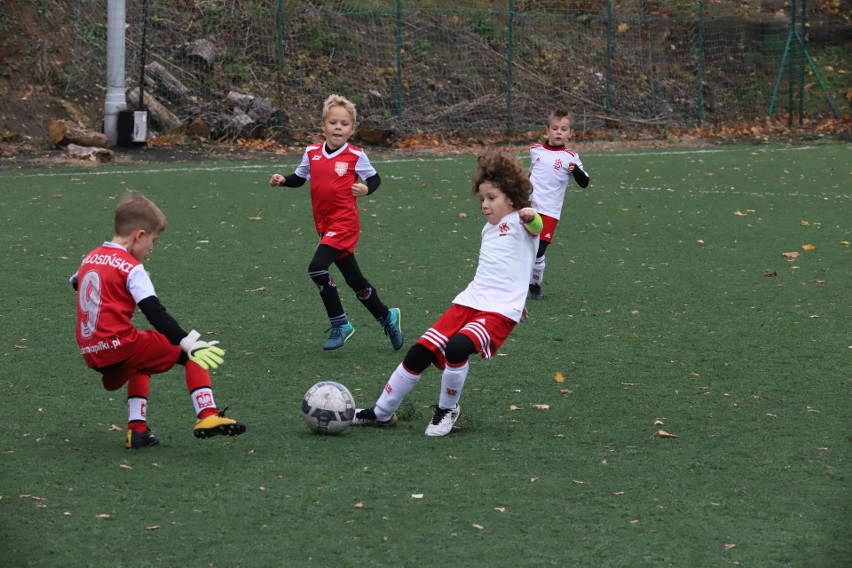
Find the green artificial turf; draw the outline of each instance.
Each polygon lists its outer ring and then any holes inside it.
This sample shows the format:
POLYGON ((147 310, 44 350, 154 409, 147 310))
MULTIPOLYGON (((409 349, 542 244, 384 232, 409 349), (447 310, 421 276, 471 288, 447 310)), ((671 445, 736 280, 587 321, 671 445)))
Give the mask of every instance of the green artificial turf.
POLYGON ((543 301, 527 303, 531 314, 492 360, 472 359, 457 432, 438 440, 422 435, 438 393, 440 373, 429 369, 404 405, 398 429, 350 429, 338 437, 315 437, 304 426, 298 409, 305 390, 322 379, 347 384, 359 405, 371 405, 406 350, 447 307, 474 274, 483 220, 469 185, 475 157, 373 159, 385 182, 378 192, 360 200, 363 232, 357 253, 362 269, 388 305, 401 307, 407 347, 395 353, 380 328, 334 271, 356 333, 338 352, 322 351, 329 325, 306 268, 316 242, 307 189, 269 188, 272 172, 290 173, 296 164, 180 164, 0 172, 0 296, 0 566, 321 566, 409 567, 453 566, 707 566, 848 566, 852 555, 850 499, 850 330, 852 205, 849 144, 812 147, 725 147, 710 151, 655 151, 582 155, 592 185, 570 191, 547 263, 543 301), (217 403, 249 428, 241 438, 196 440, 190 431, 195 420, 180 368, 152 379, 149 422, 163 442, 158 448, 124 450, 125 393, 107 393, 77 353, 74 337, 75 297, 67 281, 85 253, 110 237, 114 207, 126 189, 139 189, 159 203, 170 225, 145 263, 163 303, 183 325, 216 338, 227 351, 225 364, 212 375, 217 403))

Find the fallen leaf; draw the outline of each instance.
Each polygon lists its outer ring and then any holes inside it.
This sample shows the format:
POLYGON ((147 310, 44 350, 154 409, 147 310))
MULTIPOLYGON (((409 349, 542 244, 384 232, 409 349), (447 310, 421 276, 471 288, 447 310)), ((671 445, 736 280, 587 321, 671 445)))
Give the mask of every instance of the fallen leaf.
POLYGON ((413 499, 423 499, 424 495, 425 494, 419 493, 417 494, 412 494, 411 497, 413 499))
POLYGON ((480 530, 484 530, 485 528, 484 526, 475 523, 475 524, 472 525, 472 527, 477 529, 480 530))
POLYGON ((811 251, 815 250, 816 247, 814 245, 810 244, 806 244, 801 247, 801 248, 806 251, 811 251))
POLYGON ((364 507, 363 503, 358 502, 360 503, 354 503, 354 508, 358 509, 362 509, 364 507))
POLYGON ((581 485, 579 484, 584 484, 587 482, 580 480, 572 480, 573 483, 576 484, 581 485))
POLYGON ((809 226, 810 223, 806 220, 802 220, 801 222, 800 220, 800 226, 809 226))
POLYGON ((688 375, 690 378, 696 378, 700 376, 699 373, 698 373, 694 371, 690 371, 689 370, 688 375))
POLYGON ((619 492, 614 492, 613 495, 618 496, 622 496, 626 493, 623 491, 617 491, 619 492))
POLYGON ((627 522, 630 524, 637 524, 639 521, 639 519, 634 519, 627 522))
POLYGON ((464 219, 467 218, 468 215, 466 213, 462 212, 458 214, 458 216, 460 219, 464 219))
POLYGON ((655 419, 654 421, 654 425, 656 426, 660 426, 664 425, 664 424, 663 420, 659 419, 655 419))
POLYGON ((562 383, 566 380, 565 379, 564 375, 560 372, 556 372, 554 378, 554 380, 558 383, 562 383))
POLYGON ((153 525, 145 527, 145 530, 150 530, 148 531, 157 530, 160 528, 161 528, 160 525, 153 525))
POLYGON ((97 514, 96 517, 102 519, 107 519, 111 517, 111 515, 109 514, 104 513, 100 514, 97 514))
POLYGON ((530 483, 534 483, 540 478, 538 477, 534 477, 530 478, 530 483))
POLYGON ((511 405, 508 409, 514 411, 521 410, 521 408, 515 405, 511 405))
POLYGON ((657 435, 664 438, 679 438, 679 436, 674 434, 669 433, 661 429, 656 432, 656 436, 657 435))
POLYGON ((548 410, 550 409, 550 405, 546 404, 533 404, 532 407, 536 409, 543 410, 548 410))
POLYGON ((736 544, 726 544, 725 543, 724 548, 726 551, 736 547, 736 544))
POLYGON ((571 394, 573 391, 570 389, 561 389, 558 391, 562 394, 571 394))
POLYGON ((131 470, 133 469, 132 466, 131 466, 127 464, 120 464, 119 467, 129 470, 131 470))
POLYGON ((502 513, 506 511, 506 507, 495 507, 494 510, 498 512, 502 513))
POLYGON ((790 259, 794 259, 798 257, 799 253, 794 251, 792 252, 782 252, 781 255, 786 258, 790 259))
POLYGON ((742 212, 738 210, 734 212, 735 217, 736 216, 747 216, 745 215, 747 214, 742 212))
POLYGON ((764 276, 767 277, 777 277, 777 271, 773 271, 770 273, 765 273, 764 276))

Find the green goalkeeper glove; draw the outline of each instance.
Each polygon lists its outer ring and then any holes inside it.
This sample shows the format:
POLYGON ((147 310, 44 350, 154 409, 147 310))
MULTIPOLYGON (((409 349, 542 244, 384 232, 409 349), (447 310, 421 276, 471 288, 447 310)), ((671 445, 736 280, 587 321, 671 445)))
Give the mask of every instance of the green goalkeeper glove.
POLYGON ((201 334, 194 329, 180 342, 180 346, 188 355, 190 360, 199 365, 202 369, 207 370, 211 368, 216 369, 219 365, 223 363, 224 350, 216 346, 218 341, 207 342, 199 340, 201 334))

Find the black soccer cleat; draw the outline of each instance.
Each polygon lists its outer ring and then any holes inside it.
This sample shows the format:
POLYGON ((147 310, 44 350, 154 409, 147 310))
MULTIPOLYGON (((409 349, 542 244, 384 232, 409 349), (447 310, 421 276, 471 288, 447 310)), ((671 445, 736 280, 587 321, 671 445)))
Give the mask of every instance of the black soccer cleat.
POLYGON ((542 300, 544 297, 540 285, 536 284, 529 284, 529 290, 532 300, 542 300))
POLYGON ((126 442, 125 447, 128 449, 138 449, 143 447, 159 445, 160 440, 149 427, 144 433, 140 433, 132 429, 127 430, 126 442))

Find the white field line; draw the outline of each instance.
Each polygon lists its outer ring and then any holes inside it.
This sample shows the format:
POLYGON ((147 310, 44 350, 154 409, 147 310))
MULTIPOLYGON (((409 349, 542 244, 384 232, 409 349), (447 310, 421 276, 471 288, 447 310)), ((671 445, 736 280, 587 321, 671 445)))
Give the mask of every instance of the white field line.
MULTIPOLYGON (((266 171, 286 170, 295 168, 298 162, 219 166, 153 167, 129 170, 89 171, 66 172, 60 171, 20 174, 15 177, 77 177, 119 175, 135 175, 189 173, 197 171, 210 172, 266 171)), ((600 154, 607 157, 630 157, 664 155, 693 155, 734 152, 743 152, 745 147, 732 147, 730 148, 670 150, 653 150, 645 152, 615 153, 600 154)), ((674 193, 681 191, 698 194, 714 194, 764 196, 768 197, 778 195, 773 193, 721 190, 697 190, 689 189, 679 190, 672 188, 620 186, 619 190, 652 192, 663 191, 674 193)), ((401 163, 455 161, 466 157, 460 156, 433 158, 405 158, 380 160, 373 160, 377 164, 394 164, 401 163)), ((803 147, 758 149, 753 151, 766 153, 813 150, 818 148, 813 146, 801 146, 803 147)), ((812 195, 796 192, 787 195, 791 197, 805 197, 818 198, 828 200, 830 196, 820 195, 812 195)), ((844 199, 852 199, 852 194, 837 194, 832 196, 844 199)), ((522 160, 529 157, 525 155, 517 157, 522 160)))

